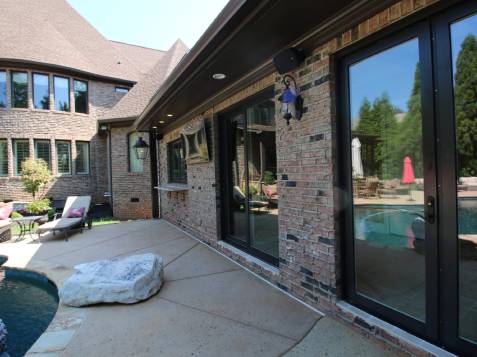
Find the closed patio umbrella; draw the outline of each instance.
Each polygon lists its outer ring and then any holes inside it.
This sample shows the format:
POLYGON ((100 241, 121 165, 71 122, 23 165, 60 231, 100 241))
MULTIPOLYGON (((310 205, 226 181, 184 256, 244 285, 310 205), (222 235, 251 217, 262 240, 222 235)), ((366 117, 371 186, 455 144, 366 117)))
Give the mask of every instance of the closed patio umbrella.
POLYGON ((411 188, 411 184, 416 182, 414 181, 416 181, 413 168, 412 165, 412 161, 410 157, 406 156, 404 159, 403 168, 403 172, 402 183, 405 184, 409 184, 409 201, 412 201, 411 188))
POLYGON ((363 177, 363 167, 361 157, 361 145, 360 141, 357 137, 353 138, 351 145, 352 147, 352 173, 353 177, 363 177))

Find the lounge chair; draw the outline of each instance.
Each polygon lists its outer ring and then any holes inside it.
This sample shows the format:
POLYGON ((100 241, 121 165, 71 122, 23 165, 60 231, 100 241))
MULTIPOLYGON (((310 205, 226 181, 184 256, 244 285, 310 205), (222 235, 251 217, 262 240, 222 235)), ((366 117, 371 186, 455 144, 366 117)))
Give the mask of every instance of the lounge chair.
POLYGON ((65 235, 65 240, 67 241, 69 231, 73 229, 80 229, 82 234, 88 216, 88 212, 91 204, 91 196, 69 196, 66 201, 63 211, 60 218, 56 218, 59 214, 55 215, 55 219, 38 227, 37 231, 39 240, 42 232, 53 231, 53 235, 58 231, 63 231, 65 235))
MULTIPOLYGON (((245 205, 246 197, 244 193, 242 191, 239 186, 234 186, 233 189, 233 197, 234 201, 239 208, 241 205, 245 205)), ((268 202, 252 200, 248 200, 248 204, 250 208, 257 208, 259 209, 264 207, 268 205, 268 202)))

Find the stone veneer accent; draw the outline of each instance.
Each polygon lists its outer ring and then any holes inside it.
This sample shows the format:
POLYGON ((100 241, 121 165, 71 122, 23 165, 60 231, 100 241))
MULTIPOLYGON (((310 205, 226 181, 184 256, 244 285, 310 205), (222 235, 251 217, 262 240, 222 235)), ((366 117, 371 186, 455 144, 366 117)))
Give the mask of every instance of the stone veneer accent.
MULTIPOLYGON (((309 304, 330 314, 338 316, 362 331, 411 354, 426 356, 435 354, 405 342, 382 328, 366 326, 359 317, 354 317, 337 305, 343 294, 339 232, 339 207, 337 185, 337 154, 335 69, 333 53, 368 36, 391 24, 438 1, 436 0, 403 0, 324 43, 318 45, 306 59, 304 65, 291 73, 295 78, 305 102, 305 112, 301 121, 292 120, 288 127, 279 112, 278 96, 282 89, 281 78, 276 73, 266 77, 206 111, 201 117, 208 118, 213 160, 206 164, 189 165, 187 169, 189 191, 178 193, 161 193, 161 216, 175 224, 274 283, 281 289, 309 304), (279 208, 279 269, 271 267, 221 241, 220 222, 220 188, 217 127, 217 113, 238 102, 272 85, 276 92, 277 153, 279 208)), ((167 159, 167 143, 179 137, 181 126, 166 133, 160 144, 160 181, 164 184, 168 180, 167 159)), ((190 122, 201 119, 195 116, 190 122)))
MULTIPOLYGON (((9 68, 0 65, 0 70, 7 70, 7 108, 0 108, 0 139, 8 139, 8 177, 0 177, 0 199, 31 200, 31 195, 24 191, 20 178, 13 175, 13 162, 12 139, 28 139, 30 144, 30 156, 34 156, 34 139, 46 139, 50 141, 52 172, 56 172, 57 165, 56 161, 55 140, 66 140, 71 142, 72 164, 72 175, 57 176, 53 182, 45 189, 45 196, 57 199, 63 199, 70 195, 92 195, 95 202, 104 202, 104 192, 109 191, 108 184, 106 139, 97 136, 97 121, 105 111, 111 108, 120 100, 123 95, 115 92, 115 84, 102 82, 94 80, 88 80, 89 114, 74 113, 73 79, 86 80, 79 77, 68 76, 70 83, 70 100, 71 112, 54 111, 53 75, 66 76, 62 74, 49 72, 50 92, 50 110, 33 109, 32 88, 32 73, 37 71, 28 68, 9 68), (11 101, 10 71, 26 71, 29 77, 28 92, 28 108, 10 108, 11 101), (75 141, 85 141, 90 142, 90 174, 84 175, 74 173, 74 165, 76 154, 75 141)), ((40 73, 48 73, 43 71, 38 71, 40 73)))
MULTIPOLYGON (((114 216, 122 220, 131 219, 152 218, 152 205, 150 159, 145 160, 144 165, 144 172, 140 173, 129 172, 128 155, 128 135, 132 131, 127 127, 111 127, 111 138, 112 158, 111 162, 112 168, 112 178, 113 210, 114 216)), ((144 133, 143 139, 149 143, 148 133, 144 133)))

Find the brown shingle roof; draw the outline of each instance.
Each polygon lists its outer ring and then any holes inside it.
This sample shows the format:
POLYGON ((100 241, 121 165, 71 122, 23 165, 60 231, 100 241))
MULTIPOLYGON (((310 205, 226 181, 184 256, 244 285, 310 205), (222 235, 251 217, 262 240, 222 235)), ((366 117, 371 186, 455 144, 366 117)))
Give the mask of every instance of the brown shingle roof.
POLYGON ((139 116, 148 104, 151 99, 167 77, 188 51, 187 47, 181 40, 177 40, 148 73, 146 73, 140 81, 119 101, 117 105, 102 118, 104 120, 131 118, 135 118, 139 116))
MULTIPOLYGON (((0 24, 0 32, 2 36, 0 43, 0 61, 22 61, 53 65, 65 68, 73 69, 105 77, 134 81, 139 81, 143 71, 137 68, 142 60, 132 61, 124 50, 120 50, 105 38, 80 15, 65 0, 0 0, 0 7, 1 19, 0 24)), ((143 61, 148 62, 149 58, 143 61)))
POLYGON ((150 71, 155 64, 163 57, 166 51, 159 50, 136 45, 115 41, 110 41, 113 46, 116 50, 120 52, 127 57, 134 64, 137 69, 141 74, 145 74, 150 71))

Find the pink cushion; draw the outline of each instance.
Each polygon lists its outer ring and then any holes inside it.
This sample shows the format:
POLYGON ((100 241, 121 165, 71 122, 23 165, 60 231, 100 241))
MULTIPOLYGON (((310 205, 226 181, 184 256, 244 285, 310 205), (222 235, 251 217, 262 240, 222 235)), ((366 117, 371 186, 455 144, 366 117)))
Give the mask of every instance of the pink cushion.
POLYGON ((4 220, 8 219, 12 211, 13 210, 11 205, 5 205, 0 207, 0 220, 4 220))
POLYGON ((67 218, 82 218, 84 214, 85 210, 85 208, 83 207, 79 208, 70 208, 68 211, 67 218))
POLYGON ((277 194, 277 189, 276 185, 270 185, 268 186, 264 186, 263 190, 265 194, 269 197, 271 197, 277 194))

